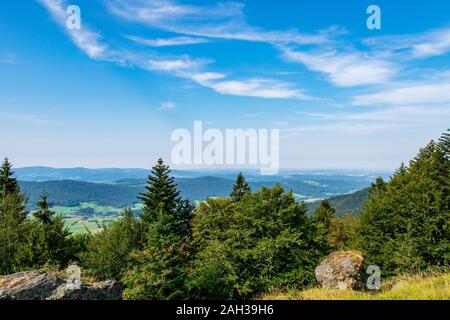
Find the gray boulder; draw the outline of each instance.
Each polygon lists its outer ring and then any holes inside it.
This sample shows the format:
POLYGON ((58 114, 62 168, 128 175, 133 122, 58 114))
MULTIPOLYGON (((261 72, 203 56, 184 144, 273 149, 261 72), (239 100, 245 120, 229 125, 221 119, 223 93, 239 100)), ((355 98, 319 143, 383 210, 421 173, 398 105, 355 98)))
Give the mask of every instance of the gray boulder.
POLYGON ((115 281, 108 281, 96 283, 86 283, 79 281, 78 282, 61 278, 47 272, 33 271, 29 272, 23 272, 0 277, 0 300, 117 300, 121 299, 122 293, 122 285, 115 281))
POLYGON ((361 289, 365 288, 363 283, 365 277, 364 266, 364 258, 360 252, 354 251, 339 251, 332 253, 326 258, 323 261, 315 270, 315 277, 319 284, 324 288, 346 290, 352 290, 361 289))
POLYGON ((88 284, 90 283, 75 283, 69 282, 62 285, 57 288, 47 300, 120 300, 122 295, 123 288, 121 284, 115 281, 110 281, 88 284))

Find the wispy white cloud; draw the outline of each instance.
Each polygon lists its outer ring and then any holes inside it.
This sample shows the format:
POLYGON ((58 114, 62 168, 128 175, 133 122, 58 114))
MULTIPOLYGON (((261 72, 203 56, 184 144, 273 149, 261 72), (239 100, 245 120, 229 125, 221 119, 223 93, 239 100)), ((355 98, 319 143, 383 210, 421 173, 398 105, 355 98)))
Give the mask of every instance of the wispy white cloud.
POLYGON ((444 29, 439 29, 428 32, 411 35, 403 35, 379 37, 366 39, 364 43, 373 47, 377 47, 377 50, 386 50, 398 55, 406 56, 408 58, 425 58, 442 55, 450 52, 450 28, 442 28, 444 29))
POLYGON ((234 95, 252 97, 259 97, 271 99, 295 99, 308 100, 313 99, 297 89, 283 82, 274 80, 260 79, 248 79, 240 81, 236 80, 220 81, 206 84, 206 86, 213 88, 216 91, 222 94, 234 95))
POLYGON ((450 82, 445 82, 443 83, 424 83, 404 85, 400 87, 363 95, 355 96, 352 102, 353 105, 364 106, 389 105, 407 105, 430 104, 450 104, 450 82))
POLYGON ((137 22, 149 26, 180 34, 201 37, 226 39, 261 42, 274 43, 314 44, 327 42, 328 38, 325 33, 309 34, 304 34, 300 33, 296 30, 282 31, 268 31, 251 26, 247 23, 245 15, 243 11, 245 4, 234 2, 223 2, 213 5, 188 5, 170 0, 110 0, 104 2, 106 6, 112 14, 127 20, 137 22))
POLYGON ((281 129, 289 134, 293 135, 305 132, 328 132, 358 134, 368 134, 378 132, 382 133, 391 132, 396 130, 429 128, 438 126, 439 127, 445 128, 450 118, 450 104, 446 106, 415 106, 411 107, 402 106, 370 111, 362 112, 318 113, 302 112, 296 112, 302 116, 302 119, 309 118, 315 121, 303 125, 281 129))
POLYGON ((195 60, 186 55, 175 59, 152 59, 148 60, 148 65, 147 63, 148 68, 152 70, 172 72, 179 73, 177 74, 181 75, 185 72, 192 72, 193 70, 197 70, 207 64, 211 62, 205 59, 197 59, 195 60))
MULTIPOLYGON (((219 3, 215 5, 185 5, 173 0, 141 0, 137 1, 125 0, 103 1, 111 13, 126 20, 140 23, 144 25, 180 34, 205 38, 216 38, 269 43, 281 51, 283 57, 289 61, 303 64, 309 69, 326 75, 329 81, 339 87, 365 86, 385 83, 393 78, 400 68, 394 63, 380 57, 374 57, 363 51, 354 50, 341 51, 337 49, 335 42, 331 37, 345 35, 347 30, 336 25, 312 34, 300 33, 296 30, 280 31, 266 30, 249 25, 244 13, 244 4, 233 2, 219 3), (304 45, 327 46, 327 50, 305 50, 304 45), (295 45, 296 49, 289 49, 295 45)), ((149 43, 154 44, 154 40, 149 43)))
MULTIPOLYGON (((309 99, 311 98, 289 83, 271 79, 252 79, 237 80, 229 79, 226 75, 205 70, 205 67, 214 61, 207 59, 194 59, 187 55, 176 57, 162 57, 156 54, 145 54, 135 53, 128 50, 113 50, 106 44, 102 42, 99 34, 88 29, 85 22, 82 30, 67 30, 74 43, 84 51, 91 58, 101 60, 112 61, 125 66, 131 65, 151 71, 160 71, 169 73, 182 78, 191 80, 202 86, 210 88, 221 94, 274 99, 309 99)), ((163 23, 170 23, 178 18, 184 21, 202 21, 205 10, 207 16, 217 22, 229 19, 234 20, 238 16, 242 15, 242 5, 235 3, 220 4, 208 8, 174 4, 170 1, 150 1, 133 2, 125 1, 114 1, 107 4, 110 9, 117 14, 130 18, 143 19, 148 22, 163 23)), ((60 26, 65 27, 65 2, 61 0, 39 0, 51 13, 60 26)))
POLYGON ((158 108, 159 110, 168 111, 176 109, 176 104, 172 102, 163 102, 163 104, 162 102, 158 108))
POLYGON ((380 84, 388 82, 396 73, 398 67, 392 63, 381 59, 371 57, 366 53, 356 51, 347 53, 340 53, 335 50, 324 52, 308 52, 296 51, 286 47, 281 47, 284 58, 288 61, 304 64, 308 69, 325 74, 333 84, 339 87, 349 87, 356 86, 380 84))
POLYGON ((17 113, 0 113, 0 119, 2 119, 9 122, 11 121, 32 125, 45 126, 54 124, 50 121, 33 114, 17 113))
POLYGON ((71 38, 74 43, 90 57, 93 59, 111 59, 114 54, 105 44, 100 41, 100 34, 91 30, 85 26, 78 30, 71 30, 65 27, 67 16, 66 11, 67 5, 65 1, 61 0, 38 0, 51 14, 56 22, 63 28, 71 38))
POLYGON ((181 37, 165 38, 149 39, 136 36, 127 36, 127 38, 135 42, 146 46, 157 47, 177 46, 186 45, 205 43, 209 42, 209 40, 204 38, 192 37, 181 37))
POLYGON ((367 122, 381 122, 417 124, 422 124, 425 122, 431 122, 436 123, 444 122, 450 118, 450 110, 449 106, 400 106, 391 108, 361 112, 320 113, 302 112, 297 112, 298 114, 320 120, 329 121, 338 121, 367 122))
POLYGON ((296 88, 291 84, 281 81, 270 79, 263 79, 255 78, 235 80, 230 80, 225 74, 203 71, 204 67, 212 62, 205 59, 192 60, 189 56, 184 56, 183 58, 170 60, 165 59, 149 60, 145 68, 152 70, 163 71, 175 74, 176 76, 191 80, 202 86, 212 89, 218 93, 228 95, 265 98, 268 99, 299 99, 308 100, 313 99, 305 94, 299 89, 296 88))

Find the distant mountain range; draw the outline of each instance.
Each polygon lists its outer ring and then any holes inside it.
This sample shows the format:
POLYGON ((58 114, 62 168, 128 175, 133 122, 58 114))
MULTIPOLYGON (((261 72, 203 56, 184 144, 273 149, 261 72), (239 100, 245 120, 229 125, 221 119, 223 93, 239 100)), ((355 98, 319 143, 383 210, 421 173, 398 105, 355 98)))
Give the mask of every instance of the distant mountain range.
MULTIPOLYGON (((15 173, 18 179, 23 193, 29 197, 29 208, 34 209, 42 191, 47 191, 50 201, 57 206, 73 207, 85 202, 92 202, 99 205, 119 208, 137 203, 137 197, 139 193, 143 192, 149 170, 141 169, 90 169, 82 168, 60 169, 43 167, 16 168, 15 173)), ((292 190, 298 200, 310 202, 309 206, 314 209, 316 205, 314 201, 331 197, 330 201, 340 214, 344 212, 356 213, 360 208, 367 195, 367 190, 355 191, 367 188, 377 175, 365 174, 354 174, 326 172, 305 172, 289 171, 283 172, 276 176, 261 176, 255 171, 249 171, 244 173, 252 189, 257 190, 263 187, 270 187, 278 183, 286 190, 292 190)), ((182 197, 192 200, 202 200, 208 197, 223 197, 229 195, 237 173, 232 171, 184 171, 174 170, 173 173, 182 197)))
MULTIPOLYGON (((32 167, 14 168, 16 177, 20 180, 27 181, 71 180, 100 183, 110 183, 118 180, 127 179, 145 179, 151 171, 149 169, 135 168, 124 169, 120 168, 113 168, 93 169, 78 167, 80 168, 57 168, 38 166, 32 167)), ((375 172, 332 170, 311 170, 307 171, 293 170, 281 170, 279 174, 274 176, 261 176, 258 170, 244 170, 243 173, 248 181, 267 181, 291 178, 291 179, 318 180, 365 181, 372 181, 379 176, 386 176, 386 173, 375 172)), ((234 180, 239 172, 238 170, 212 170, 172 170, 172 175, 177 178, 195 178, 208 176, 219 177, 234 180)))

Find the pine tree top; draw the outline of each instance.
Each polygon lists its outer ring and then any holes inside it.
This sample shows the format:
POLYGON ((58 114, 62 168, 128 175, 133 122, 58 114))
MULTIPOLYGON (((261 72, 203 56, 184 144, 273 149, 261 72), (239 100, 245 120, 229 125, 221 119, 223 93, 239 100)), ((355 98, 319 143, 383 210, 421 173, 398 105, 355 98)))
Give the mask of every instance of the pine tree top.
POLYGON ((12 164, 10 163, 8 158, 6 157, 3 162, 0 168, 0 199, 4 197, 6 195, 20 192, 19 186, 17 182, 16 178, 13 178, 14 173, 12 170, 12 164))
POLYGON ((159 210, 163 210, 165 213, 173 215, 180 198, 178 189, 174 179, 170 174, 171 172, 169 166, 164 164, 163 160, 159 159, 156 165, 152 169, 150 174, 147 179, 146 192, 140 194, 138 198, 144 202, 144 209, 141 218, 149 222, 154 221, 159 210))
POLYGON ((244 196, 246 194, 251 192, 251 189, 245 178, 241 171, 237 177, 235 182, 232 188, 232 190, 230 194, 231 199, 236 202, 241 200, 244 196))

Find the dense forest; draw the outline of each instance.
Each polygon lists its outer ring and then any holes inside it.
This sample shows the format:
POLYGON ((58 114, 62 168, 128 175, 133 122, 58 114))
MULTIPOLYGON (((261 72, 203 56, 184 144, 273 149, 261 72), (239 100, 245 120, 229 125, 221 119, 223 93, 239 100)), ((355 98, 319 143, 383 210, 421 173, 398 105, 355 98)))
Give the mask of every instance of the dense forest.
POLYGON ((402 164, 386 182, 379 177, 361 197, 367 198, 358 217, 350 214, 337 215, 334 206, 338 201, 321 201, 313 215, 307 215, 308 209, 304 203, 296 201, 292 192, 286 191, 279 185, 253 190, 242 174, 237 177, 228 197, 204 200, 197 206, 182 197, 167 165, 159 159, 148 178, 145 189, 138 197, 145 207, 139 217, 134 216, 130 209, 124 209, 123 217, 95 234, 71 235, 59 215, 52 210, 47 194, 43 193, 32 216, 26 209, 26 199, 13 175, 12 165, 6 158, 0 170, 0 275, 40 268, 61 269, 74 262, 83 268, 84 275, 98 280, 117 279, 125 285, 124 299, 237 299, 254 298, 272 290, 287 288, 304 288, 314 283, 314 270, 323 257, 336 250, 347 249, 359 250, 365 255, 367 264, 379 265, 384 276, 393 276, 403 273, 412 273, 438 267, 448 267, 450 260, 450 135, 447 131, 439 141, 430 141, 408 165, 402 164))

